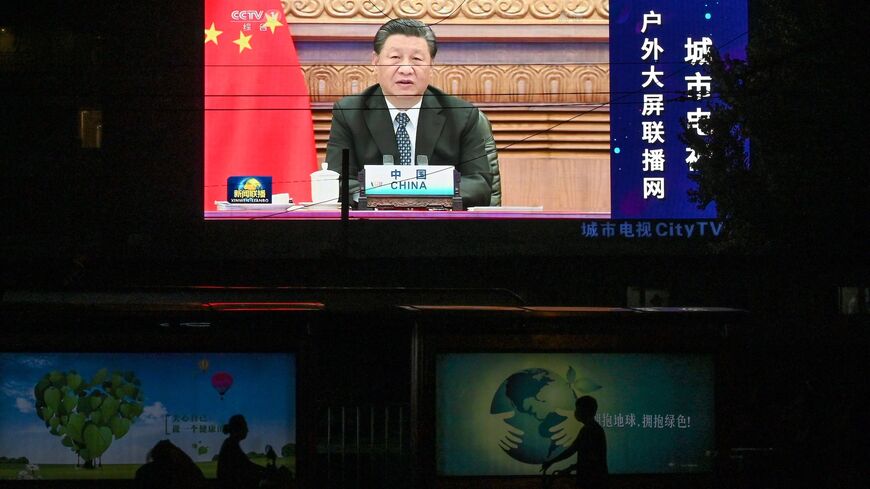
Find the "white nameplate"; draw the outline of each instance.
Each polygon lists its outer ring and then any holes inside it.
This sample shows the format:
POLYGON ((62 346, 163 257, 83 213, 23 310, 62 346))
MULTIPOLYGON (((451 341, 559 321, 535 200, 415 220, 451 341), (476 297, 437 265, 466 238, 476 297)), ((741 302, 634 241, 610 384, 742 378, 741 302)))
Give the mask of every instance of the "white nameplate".
POLYGON ((402 165, 365 165, 364 180, 365 194, 369 196, 454 196, 454 167, 447 165, 422 166, 402 165))

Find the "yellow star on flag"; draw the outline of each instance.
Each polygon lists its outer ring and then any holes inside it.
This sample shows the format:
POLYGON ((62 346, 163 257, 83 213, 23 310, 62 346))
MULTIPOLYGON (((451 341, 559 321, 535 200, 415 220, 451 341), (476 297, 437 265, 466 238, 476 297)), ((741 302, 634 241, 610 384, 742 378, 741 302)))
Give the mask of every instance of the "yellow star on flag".
POLYGON ((232 41, 239 46, 239 53, 241 53, 246 49, 252 49, 250 42, 252 35, 245 36, 241 30, 240 33, 240 37, 236 40, 232 41))
POLYGON ((205 34, 205 44, 211 41, 215 43, 214 44, 218 45, 218 36, 222 34, 223 32, 215 29, 215 25, 213 21, 209 29, 204 30, 205 34))
POLYGON ((264 25, 271 30, 272 34, 274 34, 275 28, 284 25, 277 20, 278 14, 279 13, 275 13, 271 15, 267 15, 267 20, 264 25))

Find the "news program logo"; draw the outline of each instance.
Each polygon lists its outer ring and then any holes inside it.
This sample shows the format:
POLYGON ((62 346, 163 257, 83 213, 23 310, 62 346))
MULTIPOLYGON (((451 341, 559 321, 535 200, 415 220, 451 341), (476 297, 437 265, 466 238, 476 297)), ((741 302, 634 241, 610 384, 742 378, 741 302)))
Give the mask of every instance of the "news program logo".
POLYGON ((227 201, 230 203, 272 203, 272 176, 232 176, 227 178, 227 201))

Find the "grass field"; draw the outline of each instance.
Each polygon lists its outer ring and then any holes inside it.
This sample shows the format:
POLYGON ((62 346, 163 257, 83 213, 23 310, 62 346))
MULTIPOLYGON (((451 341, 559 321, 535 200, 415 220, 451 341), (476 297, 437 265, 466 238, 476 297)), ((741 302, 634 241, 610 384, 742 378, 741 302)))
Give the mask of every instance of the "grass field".
MULTIPOLYGON (((69 464, 38 464, 39 468, 36 474, 39 478, 48 479, 80 480, 87 479, 132 479, 141 464, 121 464, 113 465, 105 464, 101 467, 93 469, 85 469, 69 464)), ((26 468, 24 464, 0 464, 0 479, 17 479, 18 473, 26 468)), ((201 469, 206 478, 216 478, 217 464, 216 460, 206 462, 197 462, 197 466, 201 469)), ((293 457, 282 457, 275 460, 278 467, 286 466, 295 473, 295 456, 293 457)), ((251 461, 266 466, 267 458, 252 458, 251 461)))

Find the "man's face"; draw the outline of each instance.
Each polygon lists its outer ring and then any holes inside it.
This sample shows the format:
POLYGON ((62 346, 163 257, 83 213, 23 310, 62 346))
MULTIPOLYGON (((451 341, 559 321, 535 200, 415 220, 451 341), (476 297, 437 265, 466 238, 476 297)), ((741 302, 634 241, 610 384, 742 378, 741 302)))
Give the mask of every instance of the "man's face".
POLYGON ((432 61, 425 38, 395 34, 388 37, 385 42, 380 54, 373 53, 372 63, 375 67, 378 82, 387 98, 398 108, 408 108, 414 105, 421 97, 430 83, 432 72, 432 61))

